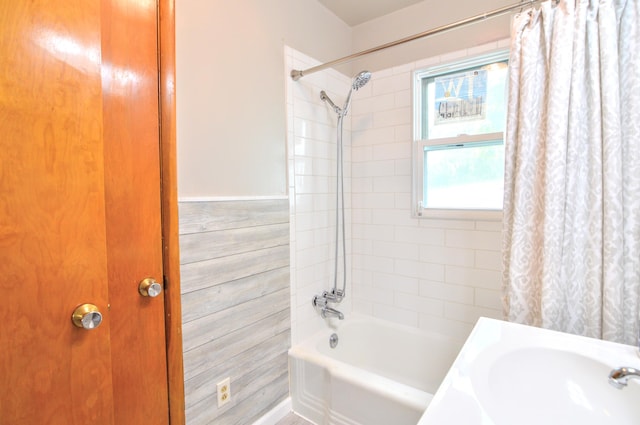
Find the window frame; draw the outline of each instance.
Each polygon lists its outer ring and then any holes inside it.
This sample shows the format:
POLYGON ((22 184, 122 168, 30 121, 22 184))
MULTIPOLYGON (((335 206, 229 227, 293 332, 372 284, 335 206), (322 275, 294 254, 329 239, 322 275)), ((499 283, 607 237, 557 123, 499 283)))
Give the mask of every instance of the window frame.
MULTIPOLYGON (((446 146, 477 144, 500 139, 504 141, 504 132, 497 132, 477 134, 463 134, 451 137, 428 139, 422 139, 423 112, 423 96, 422 81, 425 79, 497 62, 503 62, 509 60, 509 53, 507 49, 500 50, 439 65, 431 66, 414 71, 412 84, 413 100, 412 180, 412 217, 418 218, 502 220, 502 209, 448 208, 426 208, 422 206, 424 193, 424 155, 425 147, 446 146)), ((507 98, 505 94, 505 111, 507 98)))

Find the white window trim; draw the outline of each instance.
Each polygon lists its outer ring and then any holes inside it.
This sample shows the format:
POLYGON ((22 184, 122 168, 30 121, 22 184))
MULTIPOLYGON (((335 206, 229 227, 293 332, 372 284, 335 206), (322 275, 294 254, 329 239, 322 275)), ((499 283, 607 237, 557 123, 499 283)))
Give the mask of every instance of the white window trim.
POLYGON ((423 194, 424 146, 450 145, 500 139, 504 140, 504 133, 500 132, 475 135, 460 135, 455 137, 434 139, 421 139, 422 130, 421 125, 422 100, 418 88, 421 84, 422 79, 460 69, 473 67, 486 63, 495 62, 508 59, 509 55, 509 50, 501 50, 496 52, 480 55, 441 65, 434 66, 424 69, 415 71, 412 86, 414 107, 412 124, 414 135, 413 139, 412 178, 412 217, 417 218, 444 219, 473 220, 501 221, 503 216, 503 209, 445 209, 423 208, 421 199, 423 194))

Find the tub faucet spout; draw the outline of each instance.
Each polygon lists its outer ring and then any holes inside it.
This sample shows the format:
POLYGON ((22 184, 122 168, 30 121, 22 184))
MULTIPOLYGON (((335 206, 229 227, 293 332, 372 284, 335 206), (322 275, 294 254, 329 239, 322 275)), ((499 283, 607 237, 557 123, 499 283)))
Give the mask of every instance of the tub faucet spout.
POLYGON ((323 318, 332 317, 336 317, 340 320, 344 320, 344 316, 343 313, 335 309, 328 306, 326 306, 321 309, 321 315, 323 318))
POLYGON ((345 319, 344 318, 344 314, 339 311, 329 306, 329 302, 336 302, 330 299, 326 296, 327 292, 322 295, 317 295, 313 297, 312 302, 313 306, 320 311, 322 318, 332 317, 336 317, 341 320, 345 319))
POLYGON ((609 383, 616 388, 621 389, 627 386, 629 378, 633 378, 640 379, 640 370, 628 367, 622 367, 612 370, 609 376, 609 383))

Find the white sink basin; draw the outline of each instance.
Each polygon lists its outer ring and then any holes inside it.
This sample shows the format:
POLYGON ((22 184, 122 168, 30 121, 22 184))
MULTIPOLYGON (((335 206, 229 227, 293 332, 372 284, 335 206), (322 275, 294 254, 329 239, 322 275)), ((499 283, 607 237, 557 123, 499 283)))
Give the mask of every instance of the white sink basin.
POLYGON ((473 385, 486 412, 496 423, 515 424, 584 424, 593 423, 602 424, 615 420, 616 424, 631 423, 627 418, 636 418, 632 423, 640 424, 640 393, 637 388, 629 387, 623 390, 616 389, 607 383, 608 375, 612 368, 599 361, 573 353, 545 348, 526 348, 512 351, 501 356, 485 371, 477 371, 472 378, 473 385))
POLYGON ((540 425, 564 425, 569 424, 592 425, 610 424, 623 425, 640 424, 640 380, 630 380, 628 386, 618 390, 607 382, 611 369, 622 366, 640 367, 640 360, 634 347, 483 318, 477 324, 418 425, 540 425))

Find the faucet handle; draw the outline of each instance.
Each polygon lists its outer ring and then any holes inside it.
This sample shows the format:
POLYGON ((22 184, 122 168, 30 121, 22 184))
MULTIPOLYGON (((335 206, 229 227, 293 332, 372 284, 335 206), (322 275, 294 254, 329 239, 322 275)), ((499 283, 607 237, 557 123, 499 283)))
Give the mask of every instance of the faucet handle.
POLYGON ((336 289, 331 291, 333 292, 331 293, 335 293, 334 294, 339 301, 340 303, 344 297, 344 291, 341 289, 336 289))
POLYGON ((315 295, 312 300, 312 305, 317 308, 324 308, 326 307, 328 302, 326 298, 322 296, 316 295, 315 295))

